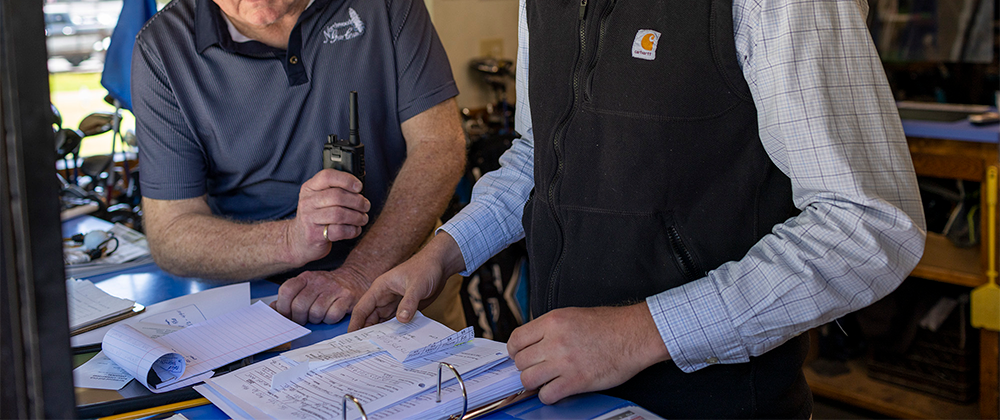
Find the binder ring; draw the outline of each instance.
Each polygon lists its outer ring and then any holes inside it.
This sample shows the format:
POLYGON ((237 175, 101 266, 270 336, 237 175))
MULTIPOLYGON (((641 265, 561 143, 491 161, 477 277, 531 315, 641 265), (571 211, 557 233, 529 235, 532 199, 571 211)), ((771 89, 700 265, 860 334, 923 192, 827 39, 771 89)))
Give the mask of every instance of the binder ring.
POLYGON ((460 386, 463 397, 463 407, 461 415, 457 418, 461 419, 464 418, 468 410, 468 397, 466 387, 463 380, 455 367, 447 362, 440 362, 438 368, 438 378, 436 402, 441 403, 442 375, 442 368, 446 366, 453 372, 460 386))
POLYGON ((353 396, 349 394, 344 394, 342 402, 342 410, 343 420, 347 420, 347 404, 348 400, 352 400, 355 405, 359 411, 363 420, 368 420, 366 413, 361 404, 359 400, 353 396))

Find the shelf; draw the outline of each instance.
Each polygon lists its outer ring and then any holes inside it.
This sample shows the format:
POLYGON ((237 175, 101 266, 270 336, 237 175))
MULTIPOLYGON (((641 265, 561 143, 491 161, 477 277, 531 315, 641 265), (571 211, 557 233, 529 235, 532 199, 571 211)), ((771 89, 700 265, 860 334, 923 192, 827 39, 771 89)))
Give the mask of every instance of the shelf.
POLYGON ((920 419, 967 419, 979 417, 979 406, 977 402, 966 404, 957 404, 895 385, 877 381, 867 377, 867 370, 863 361, 854 360, 848 362, 850 373, 832 377, 824 377, 819 375, 807 364, 803 369, 808 383, 814 394, 820 396, 844 402, 868 410, 899 418, 920 419))
POLYGON ((969 248, 959 248, 953 245, 945 236, 934 233, 928 233, 923 257, 911 274, 912 276, 947 283, 970 287, 975 287, 986 283, 985 271, 981 265, 980 251, 979 247, 969 248))

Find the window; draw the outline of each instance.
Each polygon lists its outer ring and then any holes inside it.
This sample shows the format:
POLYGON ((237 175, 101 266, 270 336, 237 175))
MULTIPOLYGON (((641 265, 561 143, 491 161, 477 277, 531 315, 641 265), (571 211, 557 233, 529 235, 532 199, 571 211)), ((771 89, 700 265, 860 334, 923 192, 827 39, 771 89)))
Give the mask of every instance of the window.
MULTIPOLYGON (((122 0, 48 0, 44 5, 46 45, 47 51, 51 101, 61 114, 63 127, 76 129, 84 117, 94 112, 113 112, 116 108, 104 100, 108 92, 100 83, 104 64, 104 54, 108 46, 122 6, 122 0)), ((109 132, 84 138, 80 146, 80 157, 107 154, 112 151, 113 134, 109 132)), ((121 133, 134 129, 134 119, 130 111, 122 110, 121 133)), ((120 142, 113 147, 118 154, 122 151, 120 142)))

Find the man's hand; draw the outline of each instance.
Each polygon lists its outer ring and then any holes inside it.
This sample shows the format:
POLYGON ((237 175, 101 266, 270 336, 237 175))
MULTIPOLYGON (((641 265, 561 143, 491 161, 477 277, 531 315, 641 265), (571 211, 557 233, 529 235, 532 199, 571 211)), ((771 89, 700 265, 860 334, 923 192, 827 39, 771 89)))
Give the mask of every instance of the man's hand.
POLYGON ((350 312, 358 299, 368 289, 369 283, 358 271, 346 266, 343 266, 333 271, 308 271, 284 282, 279 289, 278 298, 272 305, 275 310, 297 323, 303 324, 307 322, 315 324, 324 323, 331 324, 339 322, 346 314, 350 312))
POLYGON ((461 253, 453 238, 445 231, 436 236, 419 252, 408 260, 377 278, 370 288, 361 298, 354 309, 349 326, 349 331, 353 331, 388 320, 395 316, 402 322, 409 322, 417 310, 430 304, 440 293, 449 277, 461 271, 464 265, 461 253))
POLYGON ((367 213, 371 206, 370 202, 360 194, 362 187, 361 182, 351 174, 330 169, 324 169, 303 184, 300 190, 296 217, 290 225, 286 240, 292 261, 296 261, 300 265, 325 257, 331 247, 331 242, 357 237, 369 220, 367 213))
POLYGON ((539 389, 538 398, 545 404, 552 404, 566 397, 584 392, 604 390, 621 384, 653 364, 670 359, 669 354, 658 332, 646 303, 623 307, 569 308, 556 309, 514 330, 508 342, 507 349, 521 373, 522 383, 526 389, 539 389))

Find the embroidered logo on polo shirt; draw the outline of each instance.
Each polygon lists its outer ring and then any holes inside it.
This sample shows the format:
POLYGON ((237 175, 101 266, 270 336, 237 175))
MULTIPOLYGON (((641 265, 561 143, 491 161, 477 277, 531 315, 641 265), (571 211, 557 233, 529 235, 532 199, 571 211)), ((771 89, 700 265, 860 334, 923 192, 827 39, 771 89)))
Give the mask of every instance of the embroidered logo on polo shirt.
POLYGON ((645 29, 640 29, 636 35, 632 47, 632 57, 647 60, 654 60, 656 56, 656 50, 660 35, 662 35, 657 31, 645 29))
POLYGON ((324 39, 323 43, 333 43, 339 41, 343 41, 358 37, 364 33, 364 23, 353 8, 349 8, 348 11, 350 19, 347 21, 334 23, 326 27, 323 31, 324 39))

